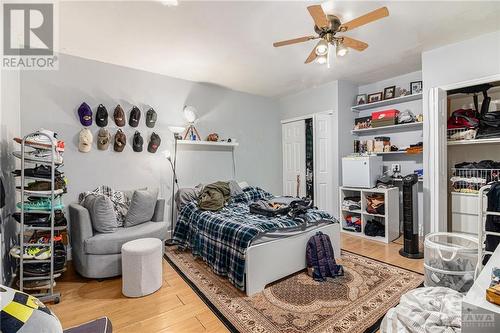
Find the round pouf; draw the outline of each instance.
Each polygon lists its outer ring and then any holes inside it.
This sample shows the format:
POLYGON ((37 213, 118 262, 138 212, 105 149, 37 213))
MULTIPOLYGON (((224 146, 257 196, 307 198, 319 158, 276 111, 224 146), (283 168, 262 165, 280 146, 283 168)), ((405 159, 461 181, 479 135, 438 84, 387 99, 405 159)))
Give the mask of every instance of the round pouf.
POLYGON ((123 244, 121 249, 122 267, 122 293, 128 297, 141 297, 152 293, 161 288, 162 284, 162 241, 154 238, 144 238, 131 241, 123 244))

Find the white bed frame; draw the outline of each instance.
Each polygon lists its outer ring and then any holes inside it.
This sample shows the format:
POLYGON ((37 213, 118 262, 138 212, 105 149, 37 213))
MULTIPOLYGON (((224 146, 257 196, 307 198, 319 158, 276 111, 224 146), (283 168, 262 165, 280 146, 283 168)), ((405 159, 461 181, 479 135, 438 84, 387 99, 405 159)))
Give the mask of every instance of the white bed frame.
POLYGON ((246 263, 245 267, 246 291, 247 296, 251 296, 263 290, 267 284, 275 281, 306 268, 306 246, 308 241, 316 232, 320 231, 329 236, 331 240, 335 256, 340 258, 340 223, 335 223, 322 226, 298 235, 278 239, 267 242, 248 246, 246 253, 246 263))

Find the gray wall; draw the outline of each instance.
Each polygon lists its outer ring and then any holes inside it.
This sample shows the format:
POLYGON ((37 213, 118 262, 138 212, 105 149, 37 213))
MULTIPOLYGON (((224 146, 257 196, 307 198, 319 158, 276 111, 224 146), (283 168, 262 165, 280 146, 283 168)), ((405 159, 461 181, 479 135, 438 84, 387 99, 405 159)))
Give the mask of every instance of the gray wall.
POLYGON ((2 222, 0 226, 1 232, 1 278, 2 284, 10 283, 15 264, 8 253, 10 249, 17 240, 17 225, 15 221, 8 216, 15 211, 16 196, 15 189, 15 180, 11 173, 19 163, 12 155, 12 151, 18 148, 12 139, 16 136, 20 136, 20 84, 18 71, 1 71, 0 108, 0 176, 4 182, 4 186, 6 191, 6 206, 0 210, 1 218, 2 222))
MULTIPOLYGON (((194 105, 199 110, 199 120, 195 124, 203 137, 212 132, 216 132, 224 138, 237 138, 240 146, 235 149, 236 169, 236 178, 265 188, 276 193, 281 193, 281 167, 279 114, 276 103, 270 99, 233 91, 216 86, 182 80, 142 71, 61 54, 58 71, 26 71, 21 74, 21 116, 22 132, 26 133, 42 128, 52 129, 66 142, 64 171, 69 181, 65 203, 75 202, 80 192, 93 189, 102 183, 117 189, 130 189, 147 186, 160 187, 160 196, 169 199, 171 188, 171 173, 169 165, 161 153, 165 149, 172 150, 173 137, 167 127, 171 125, 186 125, 181 112, 185 104, 194 105), (97 151, 95 140, 99 129, 94 123, 90 129, 94 135, 94 143, 91 153, 79 153, 77 145, 79 132, 82 128, 77 115, 77 107, 85 100, 95 110, 100 103, 104 104, 111 116, 116 103, 120 103, 128 115, 133 103, 144 112, 150 105, 158 112, 158 120, 155 129, 146 128, 143 117, 138 128, 147 142, 153 130, 163 138, 157 154, 146 152, 136 153, 132 151, 131 140, 136 129, 126 125, 123 130, 127 136, 128 145, 122 153, 113 152, 111 145, 108 151, 97 151)), ((189 186, 197 183, 231 178, 231 151, 189 150, 182 148, 178 155, 178 178, 181 186, 189 186)), ((108 129, 115 134, 117 127, 110 118, 108 129)))

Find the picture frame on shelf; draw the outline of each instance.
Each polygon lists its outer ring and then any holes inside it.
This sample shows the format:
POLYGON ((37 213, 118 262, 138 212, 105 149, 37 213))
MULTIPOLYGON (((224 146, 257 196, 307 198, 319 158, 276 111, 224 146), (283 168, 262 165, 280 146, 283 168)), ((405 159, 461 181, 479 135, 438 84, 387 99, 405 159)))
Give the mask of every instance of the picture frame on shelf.
POLYGON ((360 94, 356 96, 356 105, 362 105, 367 103, 367 95, 365 94, 360 94))
POLYGON ((410 93, 411 95, 416 94, 422 93, 422 90, 423 86, 422 81, 415 81, 410 83, 410 93))
POLYGON ((368 95, 368 103, 372 103, 381 101, 383 96, 383 93, 381 92, 376 92, 378 93, 373 93, 368 95))
POLYGON ((384 88, 383 97, 384 100, 392 99, 395 98, 396 92, 396 86, 392 86, 384 88))

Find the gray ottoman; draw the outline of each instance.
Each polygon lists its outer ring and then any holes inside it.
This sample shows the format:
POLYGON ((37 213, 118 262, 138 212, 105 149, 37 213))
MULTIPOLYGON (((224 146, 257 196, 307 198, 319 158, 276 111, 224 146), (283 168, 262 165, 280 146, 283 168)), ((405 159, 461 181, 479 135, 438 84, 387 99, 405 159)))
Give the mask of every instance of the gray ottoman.
POLYGON ((161 288, 162 284, 162 265, 163 245, 161 240, 154 238, 144 238, 131 241, 123 244, 121 249, 122 267, 122 293, 128 297, 141 297, 152 293, 161 288))

